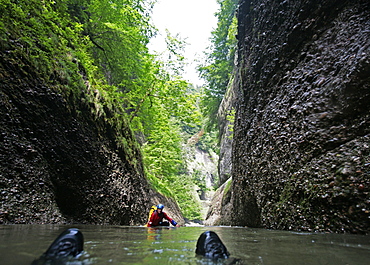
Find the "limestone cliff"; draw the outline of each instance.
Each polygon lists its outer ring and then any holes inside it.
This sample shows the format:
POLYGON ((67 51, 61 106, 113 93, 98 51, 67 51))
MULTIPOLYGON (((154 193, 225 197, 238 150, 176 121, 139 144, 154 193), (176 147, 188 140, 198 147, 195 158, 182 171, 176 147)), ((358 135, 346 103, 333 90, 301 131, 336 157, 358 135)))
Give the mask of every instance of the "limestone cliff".
POLYGON ((231 189, 232 214, 223 214, 222 225, 261 226, 265 228, 343 232, 370 232, 370 178, 370 133, 370 22, 369 1, 361 0, 350 1, 286 0, 282 1, 260 0, 241 0, 238 11, 238 67, 239 85, 236 89, 237 96, 233 144, 232 165, 233 183, 231 189))

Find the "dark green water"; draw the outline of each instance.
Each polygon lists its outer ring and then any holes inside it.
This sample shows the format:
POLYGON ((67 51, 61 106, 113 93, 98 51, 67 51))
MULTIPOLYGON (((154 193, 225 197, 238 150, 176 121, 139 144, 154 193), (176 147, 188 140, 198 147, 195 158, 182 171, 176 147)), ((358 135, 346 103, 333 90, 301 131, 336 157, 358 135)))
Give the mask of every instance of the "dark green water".
POLYGON ((142 227, 112 226, 91 226, 77 225, 73 226, 49 225, 11 225, 7 226, 0 226, 0 264, 29 264, 43 253, 57 236, 66 228, 74 227, 78 228, 83 232, 85 240, 85 254, 80 257, 78 262, 74 262, 69 264, 228 264, 232 261, 239 260, 237 264, 320 264, 370 264, 370 236, 333 234, 299 233, 258 229, 227 227, 185 227, 165 229, 157 229, 142 227), (200 234, 207 230, 213 230, 219 235, 231 254, 232 259, 222 262, 213 262, 204 258, 196 257, 195 252, 196 243, 200 234))

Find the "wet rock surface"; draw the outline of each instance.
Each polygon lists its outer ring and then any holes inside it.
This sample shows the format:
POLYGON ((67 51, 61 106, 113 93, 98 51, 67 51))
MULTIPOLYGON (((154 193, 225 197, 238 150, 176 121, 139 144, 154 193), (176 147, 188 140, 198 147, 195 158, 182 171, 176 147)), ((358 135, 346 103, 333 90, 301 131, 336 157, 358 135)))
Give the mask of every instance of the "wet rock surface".
POLYGON ((238 12, 238 70, 240 81, 236 90, 238 94, 236 118, 234 128, 232 168, 232 214, 223 214, 224 223, 245 226, 258 226, 277 229, 363 233, 370 232, 370 160, 369 156, 370 138, 370 10, 368 1, 303 1, 270 1, 266 0, 252 1, 241 0, 238 12))
POLYGON ((227 223, 222 219, 222 215, 229 214, 231 213, 230 210, 232 206, 230 202, 231 195, 231 191, 230 188, 232 179, 230 177, 229 180, 225 181, 216 191, 213 197, 208 210, 206 217, 206 219, 203 223, 203 224, 208 226, 219 225, 223 224, 224 225, 232 225, 231 223, 227 223))
MULTIPOLYGON (((120 131, 93 114, 92 107, 85 99, 87 90, 76 94, 72 93, 63 95, 59 92, 65 80, 55 80, 47 82, 45 77, 39 75, 35 69, 27 68, 27 61, 20 63, 23 58, 13 58, 2 51, 0 58, 0 74, 1 78, 0 91, 0 187, 1 193, 0 224, 19 223, 72 223, 142 225, 146 223, 148 211, 152 203, 151 198, 156 194, 150 189, 143 172, 140 153, 134 143, 134 138, 128 127, 120 131), (117 135, 126 139, 127 146, 124 148, 117 144, 117 135)), ((177 207, 174 212, 182 216, 177 207)))
POLYGON ((233 72, 233 76, 230 81, 228 86, 227 91, 223 98, 218 111, 218 117, 220 140, 220 152, 218 165, 219 187, 229 179, 231 175, 232 161, 232 152, 233 130, 233 120, 235 113, 236 92, 235 89, 238 85, 238 76, 233 72))

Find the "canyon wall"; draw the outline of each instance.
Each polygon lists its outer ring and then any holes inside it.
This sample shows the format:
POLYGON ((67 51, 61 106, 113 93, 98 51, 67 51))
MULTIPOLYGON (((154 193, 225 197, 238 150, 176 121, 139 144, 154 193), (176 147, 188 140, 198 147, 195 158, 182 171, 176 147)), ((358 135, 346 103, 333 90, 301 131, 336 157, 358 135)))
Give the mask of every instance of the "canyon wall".
MULTIPOLYGON (((181 224, 183 220, 180 210, 175 202, 153 191, 144 175, 141 154, 134 137, 128 125, 122 120, 123 126, 107 122, 106 118, 114 115, 113 110, 104 109, 105 116, 96 115, 96 107, 89 97, 98 97, 97 92, 91 91, 87 83, 78 90, 67 89, 71 84, 67 78, 60 76, 52 77, 43 75, 22 56, 18 56, 15 51, 19 48, 7 42, 6 48, 0 52, 0 143, 0 187, 1 191, 0 224, 84 223, 97 224, 145 225, 149 210, 153 204, 162 203, 166 205, 166 212, 181 224)), ((98 100, 104 101, 102 97, 98 100)))
POLYGON ((231 211, 223 211, 221 224, 296 230, 365 233, 370 231, 370 156, 370 21, 369 2, 364 0, 347 1, 325 0, 283 0, 279 1, 263 0, 241 0, 238 9, 238 58, 237 73, 239 81, 234 89, 236 110, 233 141, 232 164, 231 211))

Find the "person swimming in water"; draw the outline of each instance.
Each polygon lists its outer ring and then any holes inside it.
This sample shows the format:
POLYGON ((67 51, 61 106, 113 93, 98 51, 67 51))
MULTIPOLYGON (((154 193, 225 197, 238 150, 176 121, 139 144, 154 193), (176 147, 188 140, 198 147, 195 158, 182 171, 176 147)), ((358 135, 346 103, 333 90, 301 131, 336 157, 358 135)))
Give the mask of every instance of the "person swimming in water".
POLYGON ((176 221, 175 221, 171 218, 163 211, 164 207, 164 205, 163 204, 159 204, 158 206, 157 204, 157 209, 154 211, 153 212, 147 224, 147 227, 165 226, 169 226, 170 224, 170 223, 174 226, 179 227, 179 226, 176 221), (167 221, 163 221, 163 219, 169 220, 167 221))

